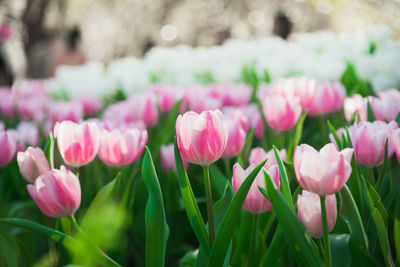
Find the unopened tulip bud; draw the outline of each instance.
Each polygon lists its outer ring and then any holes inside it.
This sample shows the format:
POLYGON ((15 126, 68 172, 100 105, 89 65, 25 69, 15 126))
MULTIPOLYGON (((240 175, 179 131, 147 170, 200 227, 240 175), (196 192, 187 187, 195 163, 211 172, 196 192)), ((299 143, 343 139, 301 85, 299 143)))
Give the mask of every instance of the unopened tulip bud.
POLYGON ((20 172, 26 181, 33 184, 36 178, 47 173, 50 169, 48 161, 44 153, 40 148, 29 147, 25 152, 19 152, 17 155, 17 160, 19 167, 20 172))

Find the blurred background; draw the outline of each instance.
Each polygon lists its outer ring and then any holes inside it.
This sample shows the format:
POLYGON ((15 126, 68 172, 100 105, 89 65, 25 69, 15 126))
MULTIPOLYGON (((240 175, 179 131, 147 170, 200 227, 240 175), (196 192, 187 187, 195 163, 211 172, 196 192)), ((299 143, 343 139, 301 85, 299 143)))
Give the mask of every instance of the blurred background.
POLYGON ((0 41, 2 57, 5 62, 5 69, 10 69, 15 77, 44 78, 53 75, 56 64, 80 64, 88 60, 102 62, 106 64, 118 58, 129 56, 141 58, 150 49, 155 46, 174 46, 178 44, 186 44, 194 47, 218 45, 230 38, 249 39, 271 35, 275 32, 286 38, 286 32, 310 32, 324 30, 330 30, 336 32, 366 29, 372 25, 385 24, 389 26, 395 39, 400 38, 400 0, 261 0, 206 0, 202 1, 190 0, 181 1, 177 0, 0 0, 0 23, 9 25, 11 34, 5 43, 0 41))

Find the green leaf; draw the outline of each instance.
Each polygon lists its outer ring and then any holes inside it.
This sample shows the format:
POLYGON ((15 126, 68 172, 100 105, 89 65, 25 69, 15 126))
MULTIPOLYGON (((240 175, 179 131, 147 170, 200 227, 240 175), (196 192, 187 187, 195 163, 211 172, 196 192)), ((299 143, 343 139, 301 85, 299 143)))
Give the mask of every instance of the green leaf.
POLYGON ((397 263, 400 264, 400 194, 398 194, 396 204, 394 218, 394 240, 396 252, 397 263))
POLYGON ((44 148, 44 151, 47 158, 50 164, 50 168, 53 169, 54 167, 54 149, 55 139, 54 139, 52 131, 50 131, 48 139, 44 148))
POLYGON ((175 139, 174 146, 175 162, 176 162, 179 184, 182 196, 188 218, 194 232, 201 246, 204 248, 206 255, 209 255, 210 251, 209 236, 205 226, 205 224, 199 209, 185 169, 183 165, 182 160, 177 146, 176 137, 175 139))
POLYGON ((4 234, 0 232, 0 264, 3 266, 14 267, 18 267, 18 257, 17 253, 16 248, 11 245, 13 244, 9 244, 10 238, 7 238, 6 234, 4 234))
POLYGON ((330 240, 332 259, 332 266, 334 267, 338 267, 349 266, 351 262, 351 257, 350 250, 349 246, 350 236, 349 234, 331 234, 330 236, 330 240))
POLYGON ((308 233, 305 227, 284 198, 275 187, 268 173, 264 171, 266 187, 266 191, 259 187, 260 191, 267 197, 272 204, 281 228, 284 234, 288 246, 299 263, 305 266, 322 266, 322 261, 316 246, 311 237, 308 233))
POLYGON ((398 124, 399 126, 400 124, 400 112, 399 112, 396 117, 395 120, 398 124))
POLYGON ((338 136, 336 132, 336 130, 332 124, 331 124, 329 120, 327 121, 328 127, 334 138, 339 149, 340 150, 344 149, 343 148, 342 142, 338 136))
POLYGON ((347 186, 345 185, 339 192, 340 197, 341 201, 340 210, 340 214, 347 224, 351 232, 351 239, 356 246, 368 251, 368 241, 361 219, 360 214, 357 207, 355 202, 347 186))
MULTIPOLYGON (((380 212, 379 207, 375 202, 369 191, 365 182, 363 183, 364 191, 367 203, 377 231, 382 254, 384 258, 386 266, 394 266, 394 264, 391 253, 390 248, 389 240, 384 220, 380 212)), ((376 191, 373 193, 377 195, 376 191)), ((374 196, 374 197, 376 201, 376 196, 374 196)), ((370 188, 374 189, 372 186, 370 188)), ((380 199, 379 200, 380 203, 380 199)))
POLYGON ((372 122, 376 120, 372 107, 369 100, 368 99, 367 106, 367 120, 370 122, 372 122))
POLYGON ((166 247, 169 233, 169 229, 167 224, 162 193, 150 152, 146 145, 145 153, 142 165, 142 174, 144 182, 148 190, 148 200, 146 206, 145 213, 146 235, 146 266, 164 266, 165 260, 166 247))
POLYGON ((257 175, 264 165, 266 161, 266 160, 257 165, 252 171, 246 178, 235 195, 227 210, 225 215, 221 226, 217 233, 216 239, 212 248, 208 266, 216 266, 218 267, 223 265, 231 240, 236 224, 237 218, 242 207, 243 203, 252 184, 257 175))
POLYGON ((280 174, 280 187, 284 197, 289 206, 293 211, 294 209, 291 193, 289 181, 287 175, 286 170, 282 161, 279 155, 279 153, 275 146, 273 146, 274 152, 279 170, 280 174))
POLYGON ((247 136, 245 140, 245 142, 242 149, 237 157, 236 162, 240 164, 241 166, 246 167, 248 166, 248 160, 254 137, 255 131, 255 129, 252 129, 247 136))
POLYGON ((278 227, 273 238, 271 243, 267 250, 266 254, 265 254, 263 260, 262 258, 261 266, 265 267, 269 267, 278 266, 278 265, 282 260, 282 255, 285 249, 286 243, 284 234, 281 228, 278 227))
POLYGON ((307 111, 306 111, 304 112, 303 112, 296 125, 294 138, 290 141, 290 143, 287 155, 288 155, 288 161, 291 162, 292 160, 294 148, 300 143, 301 138, 303 129, 303 125, 306 117, 307 115, 307 111))

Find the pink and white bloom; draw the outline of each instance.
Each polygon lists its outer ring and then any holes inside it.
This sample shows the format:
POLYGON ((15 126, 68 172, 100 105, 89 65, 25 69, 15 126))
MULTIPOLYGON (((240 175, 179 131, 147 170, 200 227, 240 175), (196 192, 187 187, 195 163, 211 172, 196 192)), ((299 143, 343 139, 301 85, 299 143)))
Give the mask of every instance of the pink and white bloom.
POLYGON ((40 209, 44 214, 50 217, 57 218, 66 217, 70 216, 79 208, 81 199, 81 190, 79 180, 74 174, 63 166, 61 166, 60 170, 56 169, 50 170, 46 174, 39 177, 35 180, 34 185, 28 184, 27 189, 29 193, 40 209))
POLYGON ((1 150, 0 157, 0 167, 3 167, 9 164, 13 158, 16 152, 17 146, 17 138, 15 132, 10 130, 6 130, 8 131, 0 131, 0 146, 1 150))
POLYGON ((20 172, 25 180, 30 183, 34 183, 37 177, 45 174, 50 171, 50 167, 47 159, 44 153, 41 148, 35 147, 30 147, 24 152, 18 152, 17 156, 17 160, 19 167, 20 172))
POLYGON ((230 113, 225 113, 224 118, 228 126, 228 141, 224 152, 223 157, 228 159, 234 157, 238 155, 242 149, 246 138, 248 129, 248 125, 247 120, 240 110, 237 110, 230 113))
MULTIPOLYGON (((270 167, 277 164, 277 160, 275 156, 274 150, 272 149, 267 152, 262 148, 260 147, 256 147, 251 150, 249 158, 249 164, 252 165, 256 165, 260 163, 266 159, 268 159, 264 166, 264 168, 268 169, 270 167)), ((287 154, 285 149, 281 149, 283 150, 278 151, 280 158, 284 161, 286 160, 287 154)))
POLYGON ((347 181, 350 176, 352 170, 351 165, 351 160, 353 153, 353 149, 347 148, 339 152, 332 143, 328 143, 319 151, 315 150, 314 148, 306 144, 301 145, 296 147, 293 156, 293 161, 296 177, 301 187, 305 190, 321 195, 328 195, 333 194, 339 191, 347 181))
MULTIPOLYGON (((261 193, 258 187, 259 186, 265 189, 266 188, 264 175, 263 168, 258 174, 252 184, 244 202, 242 208, 254 214, 259 214, 264 213, 272 209, 272 205, 268 199, 261 193)), ((244 171, 240 164, 236 163, 233 168, 232 186, 235 193, 235 195, 244 181, 251 172, 254 169, 255 165, 251 165, 244 171)), ((279 191, 280 183, 280 177, 279 170, 276 164, 267 169, 267 171, 276 187, 279 191)))
POLYGON ((252 89, 248 85, 244 84, 237 84, 229 82, 228 83, 214 84, 210 85, 211 90, 210 95, 217 98, 221 100, 223 106, 242 106, 247 104, 250 100, 252 93, 252 89))
POLYGON ((393 146, 395 152, 399 163, 400 165, 400 128, 399 128, 395 130, 394 130, 391 135, 391 142, 393 146))
POLYGON ((80 167, 89 163, 94 159, 99 149, 100 135, 97 125, 93 122, 86 122, 79 124, 69 121, 64 121, 60 123, 56 123, 54 130, 54 136, 57 140, 58 148, 65 163, 73 167, 80 167))
POLYGON ((322 115, 338 111, 342 109, 343 105, 346 95, 346 91, 342 84, 338 82, 329 82, 327 83, 322 83, 317 86, 313 100, 310 106, 308 114, 313 115, 322 115))
POLYGON ((0 113, 1 113, 9 117, 10 117, 14 114, 13 113, 14 98, 12 94, 11 88, 7 87, 0 87, 0 113))
POLYGON ((121 167, 131 164, 139 159, 144 149, 148 139, 148 135, 146 130, 140 130, 135 128, 131 128, 123 131, 116 129, 109 131, 105 129, 101 130, 100 143, 99 152, 98 153, 101 160, 107 165, 120 168, 121 167))
POLYGON ((161 111, 164 112, 171 110, 174 104, 182 98, 184 94, 184 91, 182 87, 174 85, 159 83, 155 83, 157 84, 152 84, 148 89, 149 91, 154 92, 158 99, 159 106, 161 111))
MULTIPOLYGON (((172 169, 172 170, 176 171, 176 165, 174 151, 174 145, 172 144, 168 144, 170 145, 162 145, 160 149, 160 154, 162 166, 163 166, 164 170, 168 172, 168 171, 172 169)), ((186 170, 188 167, 188 162, 184 159, 182 157, 182 161, 185 168, 186 170)))
MULTIPOLYGON (((182 103, 189 106, 189 110, 198 113, 209 110, 214 110, 222 108, 222 102, 219 98, 212 96, 210 92, 210 88, 205 86, 196 86, 187 90, 182 103)), ((183 110, 182 105, 181 110, 182 112, 182 108, 183 110)))
POLYGON ((267 122, 270 127, 274 129, 279 131, 283 131, 288 130, 295 126, 301 114, 302 110, 300 103, 298 98, 288 99, 282 96, 278 95, 273 95, 275 96, 265 98, 262 103, 263 105, 263 111, 267 122))
POLYGON ((344 99, 344 111, 346 119, 349 123, 351 121, 354 113, 358 113, 362 122, 367 120, 367 100, 360 95, 359 94, 355 94, 349 98, 344 99))
MULTIPOLYGON (((347 139, 347 133, 345 128, 338 128, 336 131, 336 133, 341 142, 343 142, 344 141, 343 136, 347 139)), ((355 126, 353 125, 352 125, 348 127, 348 129, 350 137, 350 141, 354 140, 353 139, 353 134, 355 126)), ((330 133, 329 136, 330 141, 335 145, 336 149, 340 150, 339 149, 339 148, 334 137, 332 133, 330 133)))
POLYGON ((277 80, 274 84, 275 93, 283 96, 288 99, 299 98, 300 100, 301 108, 304 110, 310 108, 311 104, 312 104, 317 84, 315 80, 304 77, 292 77, 290 78, 285 78, 277 80))
POLYGON ((391 158, 394 152, 394 149, 390 138, 392 131, 398 127, 397 123, 393 121, 389 123, 386 123, 382 121, 378 121, 370 122, 364 121, 354 126, 352 140, 354 151, 355 158, 356 162, 364 165, 368 167, 374 167, 382 164, 384 160, 385 148, 386 139, 388 142, 388 158, 391 158))
POLYGON ((263 137, 264 127, 262 119, 259 108, 258 108, 257 104, 251 104, 244 106, 240 107, 240 109, 246 117, 248 121, 249 127, 251 129, 255 128, 255 135, 258 139, 262 139, 263 137))
POLYGON ((176 127, 177 143, 181 156, 188 161, 192 163, 204 166, 207 166, 219 159, 223 155, 228 139, 228 129, 227 124, 224 120, 221 111, 217 110, 213 111, 205 111, 200 114, 192 111, 187 112, 183 115, 179 115, 176 122, 176 127))
POLYGON ((91 115, 96 113, 103 107, 103 103, 97 96, 93 96, 92 95, 88 96, 83 96, 76 98, 71 102, 76 104, 82 107, 82 110, 84 114, 88 114, 91 115))
POLYGON ((76 123, 82 120, 83 116, 83 108, 81 104, 80 103, 63 101, 53 101, 55 102, 51 102, 48 106, 48 119, 53 122, 71 121, 76 123))
POLYGON ((21 121, 17 127, 17 137, 18 141, 22 142, 22 143, 31 145, 32 146, 36 146, 38 143, 40 136, 39 130, 36 124, 35 124, 31 122, 21 121))
MULTIPOLYGON (((323 232, 321 214, 321 208, 320 197, 316 194, 303 190, 301 195, 298 195, 297 205, 298 209, 298 217, 303 223, 306 227, 310 235, 314 238, 323 238, 323 232)), ((337 207, 335 194, 327 195, 325 201, 326 210, 327 218, 328 231, 331 232, 335 225, 337 216, 337 207)))

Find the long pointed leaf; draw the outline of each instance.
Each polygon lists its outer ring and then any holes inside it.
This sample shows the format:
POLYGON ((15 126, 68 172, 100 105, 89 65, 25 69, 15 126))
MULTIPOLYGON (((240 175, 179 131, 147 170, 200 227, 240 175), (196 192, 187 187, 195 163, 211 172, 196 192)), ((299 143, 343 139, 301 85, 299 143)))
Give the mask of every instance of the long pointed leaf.
POLYGON ((290 186, 286 170, 278 152, 278 151, 275 146, 273 146, 274 152, 277 162, 280 174, 280 186, 284 197, 289 206, 293 211, 294 209, 291 193, 290 186))
POLYGON ((167 224, 162 194, 158 179, 149 149, 146 146, 142 167, 142 174, 144 182, 148 190, 148 200, 146 206, 145 213, 146 235, 146 265, 151 267, 164 266, 166 249, 169 232, 169 229, 167 224))
POLYGON ((194 232, 200 244, 205 250, 206 254, 209 255, 210 251, 209 237, 206 229, 205 224, 196 201, 194 194, 192 189, 185 169, 177 146, 176 140, 175 138, 174 148, 175 160, 177 168, 178 179, 183 201, 184 203, 188 218, 194 232))

